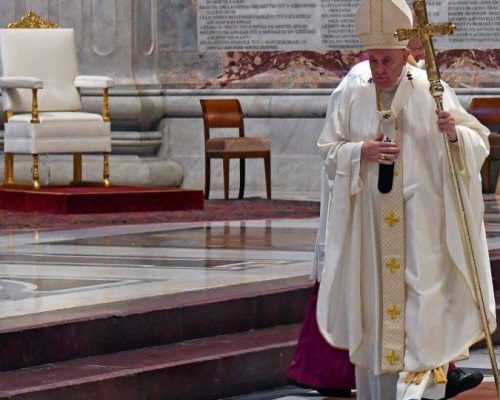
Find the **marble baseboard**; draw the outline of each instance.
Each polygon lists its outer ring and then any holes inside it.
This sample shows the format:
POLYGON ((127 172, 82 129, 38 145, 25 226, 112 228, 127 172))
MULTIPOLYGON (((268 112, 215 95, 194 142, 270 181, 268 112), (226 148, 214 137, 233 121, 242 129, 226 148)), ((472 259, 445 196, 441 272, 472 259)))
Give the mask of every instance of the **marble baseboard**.
MULTIPOLYGON (((298 193, 297 195, 303 197, 307 195, 312 198, 319 198, 320 184, 320 172, 321 164, 317 157, 290 158, 272 156, 271 165, 271 177, 273 198, 283 198, 284 194, 298 193)), ((246 160, 245 196, 255 195, 260 196, 265 196, 265 178, 263 160, 246 160)), ((204 157, 177 157, 176 159, 183 167, 186 172, 182 187, 204 189, 204 157)), ((222 192, 223 188, 222 167, 222 162, 215 159, 212 163, 211 188, 211 198, 222 192)), ((230 170, 230 198, 237 197, 239 185, 239 160, 232 160, 230 170)))

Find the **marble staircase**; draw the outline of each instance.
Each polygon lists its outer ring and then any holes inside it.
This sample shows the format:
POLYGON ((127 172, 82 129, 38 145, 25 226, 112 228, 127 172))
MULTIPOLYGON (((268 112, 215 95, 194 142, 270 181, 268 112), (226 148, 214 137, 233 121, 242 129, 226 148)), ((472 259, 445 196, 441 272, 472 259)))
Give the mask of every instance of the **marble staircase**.
MULTIPOLYGON (((286 382, 286 371, 291 360, 312 285, 304 276, 300 276, 152 297, 48 312, 5 320, 0 329, 1 356, 0 361, 0 399, 25 400, 49 400, 111 399, 130 400, 143 399, 200 400, 219 399, 284 386, 286 382)), ((492 250, 491 255, 493 276, 496 288, 500 273, 500 254, 492 250)), ((494 337, 496 345, 500 344, 500 336, 497 332, 494 337)), ((500 304, 500 291, 496 290, 497 304, 500 304)), ((500 306, 496 313, 500 317, 500 306)))
POLYGON ((304 277, 283 279, 255 284, 245 284, 197 292, 190 292, 82 308, 72 312, 58 311, 36 316, 30 320, 13 320, 1 328, 2 357, 0 363, 0 399, 32 400, 59 399, 162 399, 216 399, 284 385, 287 368, 291 359, 310 291, 310 282, 304 277))

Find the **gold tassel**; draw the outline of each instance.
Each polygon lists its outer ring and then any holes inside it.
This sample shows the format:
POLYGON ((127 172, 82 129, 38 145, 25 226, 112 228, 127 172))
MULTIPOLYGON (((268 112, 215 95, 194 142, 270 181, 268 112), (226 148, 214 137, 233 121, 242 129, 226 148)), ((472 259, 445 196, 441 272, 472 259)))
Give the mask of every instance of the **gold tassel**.
POLYGON ((411 384, 420 385, 422 382, 427 372, 423 371, 425 372, 408 372, 405 377, 404 382, 407 384, 411 384))
MULTIPOLYGON (((422 372, 407 372, 404 381, 407 384, 411 384, 420 385, 428 371, 424 371, 422 372)), ((443 367, 440 366, 435 368, 430 371, 432 373, 434 384, 447 384, 447 378, 443 367)))
POLYGON ((413 379, 414 379, 415 373, 411 372, 407 372, 405 377, 404 380, 405 383, 408 384, 412 383, 413 379))
POLYGON ((432 370, 434 383, 437 384, 445 384, 447 383, 447 379, 446 375, 442 366, 435 368, 432 370))

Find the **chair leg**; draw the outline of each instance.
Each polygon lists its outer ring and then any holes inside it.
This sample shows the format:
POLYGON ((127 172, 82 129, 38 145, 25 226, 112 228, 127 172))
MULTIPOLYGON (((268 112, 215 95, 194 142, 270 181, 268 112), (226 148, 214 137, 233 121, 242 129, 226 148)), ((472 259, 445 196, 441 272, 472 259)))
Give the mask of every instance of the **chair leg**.
POLYGON ((240 158, 240 179, 239 196, 238 194, 239 199, 243 199, 244 195, 245 181, 245 160, 244 158, 240 158))
POLYGON ((13 184, 14 182, 14 154, 12 153, 5 153, 4 156, 4 184, 13 184))
POLYGON ((484 162, 481 172, 482 172, 483 183, 482 184, 482 191, 485 193, 491 193, 490 184, 492 183, 490 182, 491 176, 491 160, 489 156, 488 156, 484 162))
POLYGON ((230 160, 228 157, 224 157, 223 160, 223 165, 224 185, 224 194, 225 200, 229 200, 229 174, 230 160))
POLYGON ((104 187, 109 187, 111 186, 110 177, 110 172, 109 157, 109 153, 103 153, 103 183, 104 187))
POLYGON ((72 184, 77 185, 81 184, 82 180, 82 154, 80 153, 74 153, 73 156, 73 180, 72 184))
POLYGON ((211 168, 211 159, 207 157, 205 157, 205 199, 208 200, 209 198, 210 187, 211 181, 210 182, 211 168))
POLYGON ((265 171, 266 185, 267 199, 271 199, 271 158, 270 154, 264 157, 265 171))
POLYGON ((32 180, 33 188, 37 190, 40 189, 39 174, 39 155, 37 154, 33 154, 32 157, 33 164, 32 165, 32 180))

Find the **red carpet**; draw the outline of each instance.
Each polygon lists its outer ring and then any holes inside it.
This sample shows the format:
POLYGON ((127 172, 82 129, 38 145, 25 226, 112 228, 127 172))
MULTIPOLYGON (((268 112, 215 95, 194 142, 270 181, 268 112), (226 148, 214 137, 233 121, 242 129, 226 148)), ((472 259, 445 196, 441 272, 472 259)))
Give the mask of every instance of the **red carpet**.
POLYGON ((241 200, 206 200, 204 210, 167 211, 149 212, 109 213, 91 214, 63 214, 56 217, 52 214, 37 212, 25 212, 0 210, 0 232, 30 230, 46 230, 79 228, 101 226, 177 222, 190 222, 263 219, 285 219, 308 218, 319 216, 319 202, 307 201, 279 200, 267 200, 259 198, 249 198, 241 200))
POLYGON ((62 186, 60 187, 44 187, 39 190, 20 188, 0 188, 0 209, 4 210, 38 212, 57 214, 88 214, 126 212, 169 211, 203 209, 204 204, 203 191, 172 188, 144 187, 134 186, 113 186, 109 188, 85 186, 78 187, 62 186))

